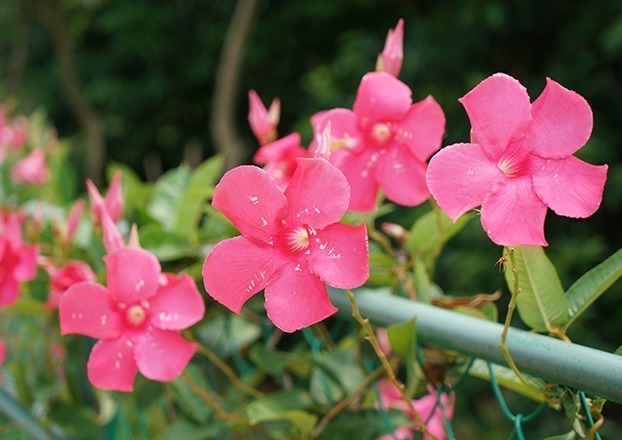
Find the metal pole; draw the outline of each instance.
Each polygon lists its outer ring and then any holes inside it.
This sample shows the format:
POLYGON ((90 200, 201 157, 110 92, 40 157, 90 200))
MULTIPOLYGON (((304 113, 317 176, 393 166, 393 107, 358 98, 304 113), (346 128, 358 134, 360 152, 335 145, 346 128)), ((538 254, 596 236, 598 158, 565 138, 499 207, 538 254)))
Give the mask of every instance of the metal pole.
POLYGON ((7 417, 18 425, 32 438, 36 440, 46 440, 60 438, 56 435, 47 431, 36 422, 28 411, 22 406, 10 395, 4 389, 0 388, 0 412, 4 413, 7 417))
MULTIPOLYGON (((622 357, 609 353, 546 336, 517 329, 509 328, 506 344, 519 370, 555 383, 561 384, 605 398, 622 404, 622 357)), ((503 325, 426 304, 411 301, 404 298, 372 290, 358 289, 354 293, 361 314, 380 324, 387 325, 416 318, 417 338, 462 353, 502 365, 506 365, 503 355, 498 347, 503 325)), ((334 289, 329 289, 330 297, 334 304, 343 311, 351 311, 351 306, 344 292, 334 289)))

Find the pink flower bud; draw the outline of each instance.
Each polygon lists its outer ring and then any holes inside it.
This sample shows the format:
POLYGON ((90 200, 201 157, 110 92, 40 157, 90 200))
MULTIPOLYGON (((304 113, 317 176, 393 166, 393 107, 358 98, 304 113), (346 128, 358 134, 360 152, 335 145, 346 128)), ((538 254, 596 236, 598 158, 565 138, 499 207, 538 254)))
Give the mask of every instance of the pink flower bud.
POLYGON ((11 179, 16 182, 34 185, 40 185, 46 183, 49 179, 50 175, 49 170, 45 162, 45 155, 42 149, 37 149, 32 151, 25 157, 15 164, 11 170, 11 179))
POLYGON ((394 29, 390 29, 388 32, 383 52, 379 55, 378 71, 384 71, 396 77, 399 75, 401 69, 404 56, 403 51, 404 25, 404 20, 400 19, 394 29))
POLYGON ((249 93, 249 109, 248 120, 252 130, 258 141, 262 145, 272 142, 277 138, 276 128, 278 125, 280 117, 280 102, 278 98, 274 99, 271 104, 269 110, 265 107, 257 93, 252 89, 249 93))

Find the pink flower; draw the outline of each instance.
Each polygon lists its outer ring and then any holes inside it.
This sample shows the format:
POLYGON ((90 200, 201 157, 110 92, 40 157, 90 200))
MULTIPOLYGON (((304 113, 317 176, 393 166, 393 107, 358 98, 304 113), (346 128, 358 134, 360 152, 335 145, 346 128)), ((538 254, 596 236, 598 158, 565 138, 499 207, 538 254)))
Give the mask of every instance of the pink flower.
POLYGON ((549 79, 542 94, 531 104, 526 89, 512 77, 499 73, 484 80, 460 100, 468 113, 472 126, 472 143, 455 144, 445 148, 431 159, 427 177, 429 188, 440 207, 454 220, 467 211, 481 205, 481 220, 484 229, 492 241, 500 245, 547 245, 544 235, 544 222, 548 207, 559 215, 580 218, 591 216, 600 204, 608 166, 595 166, 586 163, 571 155, 586 143, 592 131, 592 112, 587 102, 578 94, 549 79))
POLYGON ((22 242, 21 220, 18 214, 9 214, 0 212, 0 306, 6 306, 17 300, 19 293, 19 283, 35 279, 37 268, 38 247, 26 245, 22 242))
POLYGON ((323 320, 337 311, 330 301, 327 292, 326 283, 339 288, 354 288, 363 284, 369 276, 366 225, 352 226, 338 223, 348 207, 349 187, 344 175, 327 161, 319 158, 299 158, 297 168, 287 189, 283 193, 275 181, 265 171, 253 166, 240 166, 226 173, 214 191, 213 206, 227 216, 243 235, 220 242, 206 258, 203 269, 204 284, 208 293, 216 300, 238 314, 244 303, 253 295, 265 288, 265 305, 269 319, 283 331, 292 332, 323 320))
POLYGON ((4 109, 0 105, 0 163, 3 162, 5 150, 8 148, 15 150, 20 150, 24 147, 27 135, 28 126, 28 122, 25 117, 21 116, 11 122, 7 121, 4 114, 4 109))
MULTIPOLYGON (((441 393, 439 402, 436 391, 432 386, 428 385, 428 394, 420 398, 411 401, 414 408, 424 422, 427 430, 439 440, 445 440, 447 437, 444 425, 444 419, 451 420, 453 417, 455 398, 454 393, 441 393)), ((413 425, 400 428, 402 431, 399 435, 405 435, 405 428, 411 429, 412 436, 419 428, 419 426, 410 410, 408 406, 401 397, 399 390, 389 380, 382 380, 377 383, 381 404, 384 409, 396 409, 407 412, 408 417, 413 420, 413 425)), ((431 437, 424 435, 423 440, 429 440, 431 437)), ((382 439, 391 438, 383 435, 382 439)))
POLYGON ((373 72, 365 75, 360 84, 352 111, 341 108, 331 110, 322 115, 322 121, 316 121, 315 129, 316 137, 320 135, 328 122, 332 122, 331 130, 333 153, 330 159, 345 175, 351 187, 350 210, 363 212, 375 210, 377 192, 380 187, 389 200, 404 206, 415 206, 427 200, 430 194, 425 181, 428 157, 440 148, 445 125, 445 118, 441 108, 431 96, 413 105, 409 87, 387 72, 373 72))
POLYGON ((102 212, 104 209, 109 215, 111 220, 115 223, 121 218, 124 204, 121 183, 121 172, 117 170, 110 184, 106 195, 103 199, 93 182, 88 178, 86 182, 88 195, 91 203, 91 211, 96 218, 101 222, 102 212))
POLYGON ((109 390, 132 391, 135 374, 139 371, 147 378, 159 381, 171 381, 180 375, 196 350, 195 344, 188 343, 179 332, 201 320, 204 314, 204 303, 193 280, 187 275, 178 276, 162 274, 159 262, 153 254, 141 248, 121 248, 103 257, 108 271, 107 288, 90 280, 72 284, 61 297, 59 307, 61 331, 63 335, 73 333, 100 339, 93 348, 87 364, 87 374, 90 381, 95 387, 109 390))
POLYGON ((252 130, 260 145, 265 145, 275 140, 277 136, 276 129, 278 125, 280 117, 280 99, 273 99, 269 111, 263 104, 257 93, 253 90, 249 90, 249 109, 248 120, 252 130))
POLYGON ((260 165, 264 165, 263 169, 276 180, 281 189, 285 190, 291 179, 297 166, 296 158, 305 157, 310 157, 309 152, 300 145, 301 139, 299 133, 292 133, 282 138, 270 143, 263 145, 256 153, 253 159, 254 162, 260 165))
MULTIPOLYGON (((6 359, 6 347, 1 337, 0 340, 0 366, 3 365, 6 359)), ((2 382, 2 375, 0 372, 0 385, 2 382)))
POLYGON ((45 305, 49 309, 53 309, 57 308, 61 297, 70 286, 78 282, 85 281, 93 281, 97 278, 89 265, 81 261, 70 261, 60 268, 52 267, 48 267, 47 270, 51 278, 50 282, 51 286, 51 290, 45 305))
POLYGON ((396 77, 398 76, 401 69, 404 56, 403 51, 404 25, 404 20, 400 19, 394 29, 390 29, 388 32, 383 52, 379 56, 377 70, 386 72, 396 77))
POLYGON ((45 162, 45 154, 43 150, 39 149, 35 149, 13 166, 10 173, 12 181, 34 185, 40 185, 45 183, 49 180, 50 174, 49 170, 45 162))

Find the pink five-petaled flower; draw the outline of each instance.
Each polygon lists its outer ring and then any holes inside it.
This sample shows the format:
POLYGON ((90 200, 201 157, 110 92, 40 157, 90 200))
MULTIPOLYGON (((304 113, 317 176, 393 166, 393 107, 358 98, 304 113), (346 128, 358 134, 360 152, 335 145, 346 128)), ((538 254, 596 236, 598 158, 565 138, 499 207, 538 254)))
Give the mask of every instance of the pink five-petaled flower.
POLYGON ((180 375, 195 352, 196 346, 182 338, 180 331, 198 322, 204 315, 204 303, 193 280, 187 275, 178 276, 162 274, 159 262, 152 253, 140 248, 121 248, 104 257, 108 273, 107 287, 88 281, 74 284, 62 295, 59 306, 61 334, 74 333, 100 339, 93 348, 87 364, 87 374, 90 381, 95 387, 108 390, 131 391, 137 370, 150 379, 160 381, 171 381, 180 375))
POLYGON ((97 278, 89 265, 81 261, 68 261, 66 264, 58 268, 53 266, 45 267, 50 277, 50 284, 51 290, 45 305, 49 309, 54 309, 58 307, 61 297, 70 286, 78 282, 85 281, 93 281, 97 278))
POLYGON ((400 19, 395 28, 388 31, 384 48, 378 59, 377 71, 384 71, 396 77, 399 75, 404 57, 403 52, 404 26, 404 20, 400 19))
POLYGON ((430 163, 427 178, 430 190, 440 207, 454 220, 467 211, 481 205, 481 220, 484 229, 492 241, 500 245, 547 245, 544 235, 544 222, 548 207, 559 215, 578 218, 591 216, 600 205, 608 166, 593 166, 571 155, 585 144, 591 134, 592 124, 592 111, 583 97, 548 78, 543 93, 531 104, 526 90, 515 78, 499 73, 484 80, 460 100, 467 112, 472 125, 472 143, 455 144, 445 148, 433 157, 430 163))
POLYGON ((339 288, 354 288, 363 284, 369 276, 366 225, 350 226, 338 222, 346 211, 349 199, 349 186, 343 174, 326 160, 319 158, 301 158, 286 192, 281 191, 273 178, 259 168, 252 166, 241 166, 227 172, 214 191, 213 206, 227 216, 243 235, 220 242, 206 258, 203 269, 204 284, 208 293, 216 300, 237 313, 251 296, 265 288, 265 305, 269 319, 284 332, 292 332, 323 320, 337 311, 328 298, 326 283, 339 288))
POLYGON ((290 181, 297 166, 296 159, 300 157, 310 157, 309 152, 301 146, 301 139, 299 133, 292 133, 284 137, 273 142, 263 145, 256 153, 253 160, 256 164, 264 165, 263 169, 276 180, 281 189, 285 190, 290 181))
POLYGON ((35 245, 25 245, 22 240, 22 233, 21 229, 22 223, 19 213, 4 213, 0 211, 0 306, 6 306, 17 300, 19 293, 19 282, 31 280, 36 276, 37 267, 38 247, 35 245))
POLYGON ((269 109, 266 109, 257 93, 253 90, 249 90, 249 111, 248 118, 249 124, 253 133, 256 137, 261 146, 276 140, 277 135, 276 128, 278 125, 280 117, 280 100, 277 98, 273 99, 269 109))
POLYGON ((91 211, 97 220, 97 222, 101 222, 102 213, 103 209, 107 212, 111 220, 115 223, 121 218, 124 204, 121 183, 121 172, 117 171, 110 183, 108 191, 105 197, 102 197, 93 182, 88 178, 86 182, 87 190, 91 204, 91 211))
MULTIPOLYGON (((438 440, 445 440, 447 436, 444 424, 444 419, 451 420, 453 417, 455 398, 454 392, 448 393, 442 392, 439 398, 435 389, 430 385, 428 385, 428 394, 418 399, 412 400, 411 403, 425 424, 427 431, 431 434, 438 440)), ((413 426, 408 425, 399 428, 393 433, 399 438, 412 438, 415 432, 420 429, 419 425, 409 408, 402 398, 400 393, 393 383, 387 380, 382 380, 377 383, 381 404, 384 409, 396 409, 406 412, 409 418, 413 419, 413 426), (410 430, 410 436, 406 436, 406 430, 410 430)), ((395 438, 390 434, 378 438, 378 440, 387 440, 395 438)), ((423 440, 429 440, 431 437, 424 435, 423 440)))
POLYGON ((10 173, 11 178, 14 182, 18 182, 33 185, 40 185, 45 183, 49 180, 50 174, 49 169, 45 162, 45 153, 41 148, 33 150, 13 166, 10 173))
POLYGON ((371 72, 364 76, 359 87, 352 111, 341 108, 331 110, 317 117, 314 126, 316 139, 320 136, 327 123, 331 121, 332 154, 330 159, 345 175, 351 187, 350 210, 364 212, 374 210, 379 186, 389 200, 404 206, 415 206, 425 201, 430 195, 425 179, 428 158, 440 148, 445 125, 445 116, 437 102, 430 96, 419 102, 413 104, 409 87, 387 72, 371 72))

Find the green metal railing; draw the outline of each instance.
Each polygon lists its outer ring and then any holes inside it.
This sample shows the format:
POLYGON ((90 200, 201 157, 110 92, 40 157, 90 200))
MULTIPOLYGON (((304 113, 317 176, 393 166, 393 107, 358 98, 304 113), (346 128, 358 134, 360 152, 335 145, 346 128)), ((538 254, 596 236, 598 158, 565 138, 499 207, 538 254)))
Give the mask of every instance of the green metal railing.
MULTIPOLYGON (((555 383, 568 386, 622 404, 622 357, 587 347, 553 338, 513 328, 509 328, 506 344, 519 370, 555 383)), ((422 341, 433 343, 458 352, 501 365, 507 365, 503 354, 498 348, 503 325, 437 307, 376 291, 360 289, 354 292, 357 304, 362 315, 379 324, 387 325, 417 318, 417 338, 422 341)), ((351 306, 345 293, 331 288, 330 297, 334 304, 344 312, 351 312, 351 306)))

